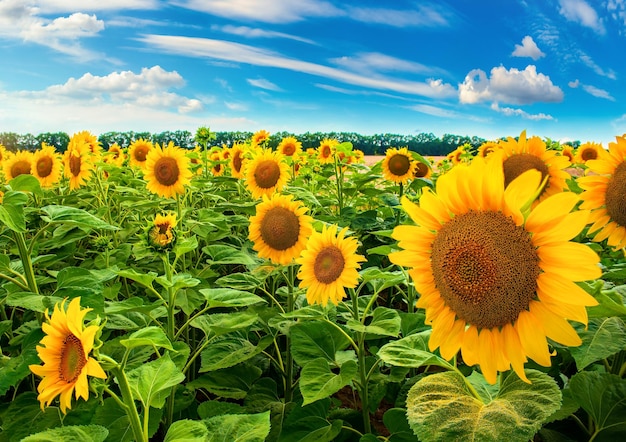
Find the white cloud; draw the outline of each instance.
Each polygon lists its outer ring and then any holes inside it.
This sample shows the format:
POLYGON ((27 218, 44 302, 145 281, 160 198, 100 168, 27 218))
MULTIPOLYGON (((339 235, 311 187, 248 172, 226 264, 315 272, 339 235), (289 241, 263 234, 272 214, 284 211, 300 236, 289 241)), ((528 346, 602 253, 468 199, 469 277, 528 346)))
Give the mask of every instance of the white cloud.
POLYGON ((242 103, 228 102, 224 102, 224 104, 229 110, 234 111, 246 111, 248 110, 248 106, 246 104, 242 103))
POLYGON ((574 88, 578 88, 579 86, 586 92, 594 97, 606 99, 611 101, 615 101, 615 98, 611 96, 609 92, 605 90, 598 88, 594 86, 581 83, 577 78, 575 81, 570 81, 568 84, 569 87, 574 88))
POLYGON ((525 119, 536 120, 556 120, 550 115, 542 113, 536 114, 531 114, 521 109, 508 107, 501 107, 495 102, 491 104, 491 109, 500 113, 506 116, 519 116, 525 119))
POLYGON ((560 6, 559 13, 564 16, 567 20, 576 22, 597 32, 597 33, 604 34, 605 30, 603 23, 594 9, 584 0, 559 0, 560 6))
POLYGON ((260 66, 279 68, 332 79, 340 82, 374 89, 391 91, 414 95, 441 98, 455 96, 455 91, 452 86, 438 79, 429 80, 425 82, 413 81, 388 77, 376 77, 350 72, 332 67, 286 57, 274 52, 251 46, 220 40, 178 36, 158 35, 146 35, 139 39, 156 50, 185 56, 216 59, 222 61, 229 61, 260 66))
POLYGON ((278 91, 283 91, 280 87, 273 83, 268 80, 261 78, 257 79, 247 79, 246 81, 252 86, 267 90, 278 91))
POLYGON ((522 40, 522 45, 516 44, 511 56, 520 57, 529 57, 535 60, 545 56, 545 54, 538 47, 534 41, 531 36, 525 36, 522 40))
POLYGON ((158 0, 67 0, 36 0, 31 2, 44 14, 83 11, 105 11, 134 10, 153 10, 162 7, 162 2, 158 0))
POLYGON ((587 66, 593 70, 596 74, 612 79, 616 79, 616 73, 611 69, 606 70, 602 68, 588 55, 584 53, 580 52, 578 55, 580 60, 587 66))
POLYGON ((417 105, 408 106, 409 109, 422 113, 438 117, 447 118, 458 118, 459 114, 456 112, 450 110, 435 106, 426 104, 415 104, 417 105))
POLYGON ((459 85, 459 100, 463 103, 476 103, 485 101, 500 102, 514 104, 529 104, 537 102, 560 102, 563 98, 563 92, 559 87, 554 85, 548 76, 537 72, 535 65, 529 65, 522 71, 512 67, 509 71, 502 66, 492 68, 489 79, 484 71, 476 68, 468 73, 463 83, 459 85))
POLYGON ((214 25, 210 27, 213 30, 218 30, 225 33, 251 38, 284 38, 316 45, 317 43, 312 40, 304 38, 291 34, 274 31, 270 31, 258 28, 253 28, 245 26, 238 26, 228 25, 220 26, 214 25))
POLYGON ((424 74, 431 74, 440 71, 419 63, 390 56, 385 54, 374 52, 369 52, 365 53, 359 53, 351 57, 346 56, 332 59, 330 61, 343 68, 355 72, 365 72, 372 73, 381 71, 386 72, 396 71, 401 72, 406 72, 424 74))
POLYGON ((450 25, 448 18, 437 7, 417 4, 415 9, 411 10, 390 9, 382 8, 348 7, 346 10, 349 17, 357 21, 369 23, 383 24, 396 27, 446 27, 450 25))

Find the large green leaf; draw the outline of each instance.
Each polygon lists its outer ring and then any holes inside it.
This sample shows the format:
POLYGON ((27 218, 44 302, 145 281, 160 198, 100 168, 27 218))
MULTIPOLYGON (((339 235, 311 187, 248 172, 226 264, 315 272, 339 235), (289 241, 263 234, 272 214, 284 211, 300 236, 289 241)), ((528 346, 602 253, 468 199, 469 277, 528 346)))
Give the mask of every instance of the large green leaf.
POLYGON ((203 247, 202 251, 211 257, 208 262, 211 264, 233 264, 247 266, 252 266, 257 263, 256 259, 250 254, 239 248, 221 244, 215 244, 203 247))
POLYGON ((201 359, 202 363, 199 371, 204 372, 227 368, 247 360, 260 353, 272 343, 274 339, 272 336, 264 336, 256 346, 247 339, 237 336, 228 336, 221 339, 215 340, 206 346, 201 355, 201 359))
POLYGON ((170 389, 184 380, 185 376, 176 366, 170 358, 169 354, 166 354, 158 359, 147 363, 129 372, 127 375, 130 386, 134 396, 141 401, 146 409, 149 407, 162 408, 165 404, 165 400, 170 393, 170 389))
POLYGON ((85 425, 83 426, 65 426, 47 430, 42 432, 31 435, 21 440, 21 442, 57 442, 61 441, 84 442, 103 442, 107 437, 109 433, 106 428, 98 425, 85 425))
POLYGON ((504 380, 496 397, 487 404, 472 395, 463 377, 457 372, 439 373, 422 378, 410 389, 407 401, 407 416, 412 429, 422 442, 430 442, 448 440, 525 442, 532 438, 549 416, 559 408, 561 403, 560 390, 552 378, 536 370, 527 370, 526 374, 531 384, 524 383, 513 372, 504 380))
POLYGON ((362 332, 375 335, 380 335, 396 337, 400 334, 401 320, 397 310, 379 306, 373 311, 373 319, 367 326, 358 321, 351 319, 347 322, 346 326, 353 331, 362 332))
POLYGON ((28 197, 25 193, 17 191, 8 191, 4 194, 0 208, 0 223, 5 224, 10 229, 15 232, 25 232, 26 228, 26 222, 25 222, 23 206, 28 201, 28 197))
POLYGON ((291 346, 292 355, 295 361, 302 366, 321 357, 330 362, 336 362, 336 353, 346 349, 350 343, 347 337, 339 330, 334 326, 325 321, 306 321, 294 325, 290 328, 291 346))
POLYGON ((278 439, 279 442, 331 442, 338 436, 341 431, 343 425, 343 421, 339 419, 329 421, 327 417, 330 404, 330 399, 326 398, 315 402, 306 406, 298 406, 291 411, 284 423, 281 434, 278 439))
POLYGON ((133 333, 126 338, 120 340, 120 343, 128 349, 131 349, 140 346, 148 346, 165 348, 169 350, 173 350, 172 344, 161 327, 154 326, 143 328, 133 333))
POLYGON ((118 230, 119 228, 111 225, 99 218, 82 209, 73 207, 56 205, 49 205, 41 208, 41 210, 47 215, 42 215, 41 218, 48 223, 62 223, 75 225, 84 228, 110 230, 118 230))
POLYGON ((208 436, 204 441, 209 442, 264 442, 270 430, 270 411, 256 414, 240 414, 215 416, 203 421, 206 425, 209 432, 208 436))
POLYGON ((399 340, 389 342, 381 347, 377 354, 380 359, 391 366, 410 367, 416 368, 427 365, 434 365, 449 369, 454 369, 451 365, 442 358, 432 353, 428 349, 428 340, 432 331, 428 330, 420 333, 413 334, 399 340))
POLYGON ((184 420, 180 420, 173 423, 168 430, 164 442, 205 442, 209 436, 209 430, 204 422, 186 419, 184 420))
POLYGON ((256 323, 260 319, 256 313, 249 311, 236 311, 238 312, 218 313, 196 317, 191 321, 191 325, 204 331, 207 336, 213 337, 225 334, 230 332, 247 328, 256 323))
POLYGON ((622 350, 626 349, 626 328, 623 320, 617 317, 610 317, 601 319, 591 319, 586 330, 580 325, 578 332, 582 340, 582 345, 578 347, 571 347, 570 352, 576 362, 577 369, 581 371, 586 367, 594 362, 608 357, 622 350))
POLYGON ((610 442, 623 439, 626 432, 626 380, 614 374, 594 372, 579 372, 570 379, 570 389, 572 396, 585 411, 593 418, 595 425, 594 441, 603 441, 610 442))
POLYGON ((226 307, 243 307, 265 302, 262 298, 252 293, 245 291, 228 288, 210 288, 206 289, 200 289, 199 291, 204 297, 209 308, 226 307))
POLYGON ((24 350, 18 355, 13 357, 3 356, 0 360, 0 396, 4 396, 10 388, 14 387, 31 373, 29 367, 32 364, 36 365, 41 363, 36 350, 33 346, 24 350))
POLYGON ((258 367, 249 363, 243 363, 232 367, 211 372, 203 375, 185 385, 189 388, 198 389, 202 388, 220 397, 232 399, 241 399, 245 398, 255 381, 261 376, 262 370, 258 367))
POLYGON ((329 397, 351 382, 354 377, 356 377, 358 367, 356 361, 348 360, 342 365, 338 374, 333 373, 330 368, 328 361, 323 358, 319 358, 307 363, 302 369, 299 382, 300 389, 304 400, 302 405, 307 405, 313 402, 329 397))

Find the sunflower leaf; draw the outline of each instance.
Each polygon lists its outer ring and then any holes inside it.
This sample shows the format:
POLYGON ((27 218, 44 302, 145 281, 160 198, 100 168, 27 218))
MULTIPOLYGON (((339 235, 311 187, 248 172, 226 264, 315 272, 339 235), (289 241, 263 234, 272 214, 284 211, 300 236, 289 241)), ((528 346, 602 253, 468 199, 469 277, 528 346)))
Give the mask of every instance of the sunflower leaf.
POLYGON ((393 366, 408 367, 417 368, 426 365, 436 365, 451 370, 455 368, 442 358, 432 353, 428 349, 428 341, 431 331, 426 331, 410 335, 399 340, 389 342, 381 347, 377 354, 382 361, 393 366))
POLYGON ((26 232, 26 224, 24 214, 24 205, 28 200, 28 196, 22 192, 16 191, 8 191, 4 194, 0 208, 0 223, 5 224, 10 229, 15 232, 26 232))
POLYGON ((300 389, 304 400, 303 407, 318 400, 329 397, 351 382, 352 378, 356 377, 357 373, 357 362, 350 360, 343 363, 338 374, 332 372, 328 363, 324 358, 318 358, 304 365, 301 372, 299 383, 300 389))
POLYGON ((256 346, 246 339, 235 336, 229 336, 222 339, 212 341, 201 353, 201 359, 202 363, 199 372, 207 372, 230 367, 247 360, 264 351, 274 340, 273 336, 268 335, 263 337, 256 346))
POLYGON ((98 425, 86 425, 84 426, 65 426, 52 429, 31 435, 23 439, 22 442, 47 442, 68 441, 70 440, 76 442, 103 442, 107 437, 109 433, 106 428, 98 425))
POLYGON ((514 441, 525 442, 532 438, 549 416, 559 408, 561 403, 560 390, 552 378, 536 370, 527 370, 526 374, 532 384, 527 384, 511 373, 503 382, 495 399, 486 404, 472 395, 462 375, 456 372, 439 373, 422 378, 409 391, 407 402, 407 416, 412 429, 422 442, 446 440, 514 441))
POLYGON ((397 310, 379 306, 374 311, 372 320, 367 326, 358 321, 351 319, 347 322, 346 326, 350 329, 354 331, 366 333, 374 335, 379 335, 396 337, 400 334, 401 320, 397 310))
POLYGON ((595 362, 608 357, 622 350, 626 349, 626 327, 623 320, 617 317, 611 317, 602 319, 591 319, 586 330, 584 330, 582 325, 577 328, 578 333, 582 340, 582 345, 570 348, 570 353, 575 360, 578 371, 582 371, 586 367, 595 362))
POLYGON ((63 223, 75 225, 86 228, 94 229, 113 230, 119 230, 119 227, 111 225, 99 218, 80 208, 56 205, 49 205, 41 208, 41 210, 46 214, 41 216, 41 219, 49 223, 63 223))
POLYGON ((199 289, 199 291, 204 297, 207 302, 207 308, 228 307, 244 307, 265 302, 262 298, 252 293, 245 291, 228 288, 208 288, 204 289, 199 289))
POLYGON ((120 343, 129 350, 141 346, 163 347, 169 350, 173 350, 172 344, 161 327, 154 326, 143 328, 133 333, 125 339, 120 340, 120 343))
POLYGON ((330 362, 336 362, 336 353, 346 349, 350 342, 344 333, 343 333, 334 326, 325 321, 315 320, 295 324, 288 330, 291 338, 291 349, 294 360, 302 367, 306 364, 321 357, 330 362))
POLYGON ((265 440, 270 431, 270 411, 256 414, 240 414, 215 416, 203 421, 208 429, 208 435, 204 441, 209 442, 227 441, 238 442, 252 442, 265 440))
POLYGON ((209 432, 205 423, 203 422, 186 419, 174 422, 170 427, 165 437, 164 442, 203 442, 207 440, 209 435, 209 432))
POLYGON ((131 371, 127 374, 129 383, 134 396, 141 401, 145 408, 152 407, 157 408, 161 408, 165 405, 165 401, 170 392, 170 388, 178 384, 184 380, 185 376, 176 366, 167 353, 159 359, 147 363, 131 371))

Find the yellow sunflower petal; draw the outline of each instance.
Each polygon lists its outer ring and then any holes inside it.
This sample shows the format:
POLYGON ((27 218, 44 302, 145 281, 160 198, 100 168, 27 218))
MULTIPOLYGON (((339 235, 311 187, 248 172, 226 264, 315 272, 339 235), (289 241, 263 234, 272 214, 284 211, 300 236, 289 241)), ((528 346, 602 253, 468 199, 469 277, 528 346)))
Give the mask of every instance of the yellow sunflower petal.
POLYGON ((540 365, 547 367, 551 365, 550 354, 548 350, 548 346, 544 330, 542 324, 534 315, 527 311, 522 311, 519 316, 516 322, 515 327, 519 337, 523 348, 528 356, 540 365))
POLYGON ((544 230, 550 227, 554 224, 560 222, 562 216, 570 212, 578 201, 580 196, 572 192, 563 192, 554 195, 544 200, 537 205, 528 216, 525 225, 528 231, 536 232, 544 230))
POLYGON ((547 337, 561 344, 569 346, 579 346, 582 342, 582 341, 576 332, 568 322, 548 309, 540 302, 532 301, 529 306, 530 311, 543 325, 547 337))
POLYGON ((568 242, 546 245, 538 248, 537 253, 541 261, 540 266, 544 271, 559 274, 573 281, 585 281, 599 278, 602 273, 598 265, 599 261, 598 255, 590 248, 584 244, 568 242))

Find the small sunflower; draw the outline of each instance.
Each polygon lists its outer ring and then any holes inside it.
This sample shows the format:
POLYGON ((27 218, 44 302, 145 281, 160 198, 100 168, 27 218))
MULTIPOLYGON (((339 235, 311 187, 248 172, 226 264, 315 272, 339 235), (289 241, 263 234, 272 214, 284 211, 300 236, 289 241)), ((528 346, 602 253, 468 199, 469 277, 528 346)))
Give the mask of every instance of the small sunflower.
POLYGON ((92 156, 91 151, 88 145, 77 138, 76 140, 71 140, 63 156, 64 172, 65 177, 69 179, 69 186, 70 190, 74 190, 84 185, 91 178, 94 168, 92 161, 92 156))
POLYGON ((415 178, 430 178, 432 175, 432 168, 428 162, 424 161, 416 161, 416 165, 414 175, 415 178))
POLYGON ((542 190, 538 202, 556 193, 561 192, 567 188, 566 180, 571 176, 565 169, 571 165, 565 156, 559 155, 556 150, 547 149, 546 144, 542 139, 536 136, 527 139, 525 130, 523 131, 517 141, 511 137, 501 143, 501 149, 496 153, 500 155, 505 179, 505 186, 509 185, 513 180, 524 172, 530 169, 538 170, 541 174, 542 180, 547 178, 547 183, 542 190))
POLYGON ((256 147, 258 146, 262 146, 263 145, 269 141, 270 134, 268 131, 264 130, 259 130, 253 134, 251 141, 251 144, 256 147))
POLYGON ((320 143, 317 149, 317 155, 318 159, 322 164, 334 162, 335 148, 339 144, 338 140, 325 138, 320 143))
POLYGON ((105 163, 113 165, 117 167, 121 167, 126 159, 126 155, 125 155, 123 150, 116 142, 110 146, 105 155, 103 160, 105 163))
POLYGON ((289 167, 279 152, 275 152, 268 149, 263 149, 254 153, 252 158, 246 162, 245 183, 254 198, 259 200, 264 194, 269 196, 276 192, 280 192, 284 187, 289 179, 289 167))
POLYGON ((1 142, 0 144, 0 164, 7 159, 10 154, 11 154, 1 142))
POLYGON ((592 142, 586 142, 579 146, 576 152, 574 159, 574 163, 579 164, 586 164, 587 160, 592 160, 601 159, 605 151, 601 144, 592 142))
POLYGON ((39 384, 37 389, 39 393, 38 397, 42 410, 47 406, 59 395, 60 409, 64 414, 71 408, 72 392, 77 400, 80 396, 86 401, 89 396, 88 375, 106 380, 106 375, 97 361, 88 355, 94 347, 95 337, 100 327, 94 325, 84 327, 83 321, 85 316, 91 309, 80 309, 80 296, 70 300, 69 307, 65 309, 65 301, 56 304, 51 317, 45 312, 46 322, 42 324, 42 329, 45 334, 41 341, 42 346, 37 346, 37 352, 44 365, 29 365, 30 370, 35 374, 43 378, 39 384))
POLYGON ((495 151, 499 149, 500 149, 500 147, 497 143, 492 141, 488 141, 479 146, 478 149, 477 156, 485 158, 490 154, 495 151))
POLYGON ((302 150, 302 144, 294 137, 286 137, 282 139, 277 148, 278 151, 286 157, 297 157, 302 150))
POLYGON ((144 173, 144 178, 147 182, 147 189, 151 192, 165 198, 171 198, 177 195, 184 194, 186 185, 190 183, 192 173, 189 168, 189 159, 185 156, 185 151, 170 141, 166 147, 162 147, 157 143, 153 149, 148 153, 145 164, 144 173))
POLYGON ((258 252, 259 257, 268 259, 274 263, 284 265, 290 264, 295 258, 299 257, 301 252, 305 247, 308 239, 312 232, 312 218, 306 214, 307 208, 298 201, 293 201, 293 197, 275 194, 270 198, 263 194, 263 201, 256 206, 256 215, 250 218, 249 238, 254 244, 253 249, 258 252))
POLYGON ((245 152, 243 144, 237 143, 230 148, 230 160, 229 160, 231 176, 239 179, 244 178, 244 154, 245 152))
POLYGON ((451 152, 446 156, 447 159, 452 162, 453 165, 457 165, 463 163, 464 161, 464 157, 466 157, 467 147, 466 145, 461 145, 451 152))
POLYGON ((168 214, 157 214, 148 232, 148 244, 158 250, 171 248, 174 244, 176 237, 174 229, 177 224, 177 218, 175 213, 168 214))
POLYGON ((406 147, 401 148, 390 148, 386 150, 386 155, 382 162, 383 175, 386 179, 397 183, 406 184, 410 179, 414 178, 414 176, 417 165, 413 158, 406 147))
POLYGON ((301 281, 298 287, 306 289, 306 296, 309 304, 327 305, 329 301, 336 305, 345 297, 345 288, 353 288, 358 285, 360 262, 366 261, 363 256, 356 254, 358 246, 357 239, 352 237, 346 237, 347 227, 337 233, 337 226, 333 224, 330 228, 325 225, 321 233, 315 232, 311 235, 306 247, 296 261, 301 266, 298 272, 298 277, 301 281))
POLYGON ((221 153, 218 151, 213 151, 209 156, 209 160, 212 164, 211 171, 212 175, 216 177, 223 175, 225 170, 223 162, 224 160, 221 153))
POLYGON ((596 233, 592 240, 599 242, 607 239, 607 244, 617 249, 626 247, 626 134, 616 137, 616 142, 609 143, 609 152, 601 158, 587 161, 588 170, 594 174, 578 178, 577 182, 584 191, 581 195, 582 203, 581 208, 591 210, 589 234, 596 233))
POLYGON ((575 162, 575 153, 573 147, 569 145, 564 145, 561 151, 561 155, 565 156, 570 162, 570 163, 574 164, 575 162))
POLYGON ((20 150, 10 156, 2 163, 5 179, 8 181, 22 174, 31 174, 33 159, 33 153, 25 150, 20 150))
POLYGON ((437 180, 436 192, 428 191, 421 195, 418 206, 404 197, 401 205, 417 225, 402 225, 395 228, 392 235, 402 250, 388 255, 392 263, 410 268, 409 273, 420 296, 416 306, 426 310, 426 322, 433 327, 428 346, 433 351, 438 347, 443 358, 449 361, 460 349, 466 365, 479 365, 487 381, 492 384, 496 381, 498 371, 514 370, 520 378, 528 382, 523 369, 528 357, 543 366, 551 366, 548 338, 567 346, 580 346, 581 340, 567 319, 587 324, 586 306, 596 305, 597 301, 573 282, 595 279, 600 276, 599 258, 587 245, 569 241, 584 228, 588 219, 588 211, 572 211, 580 196, 571 192, 562 192, 549 197, 530 210, 531 201, 538 193, 542 182, 540 173, 535 170, 526 171, 504 188, 505 177, 499 159, 490 157, 486 161, 478 158, 469 165, 456 166, 437 180))
POLYGON ((88 131, 82 131, 72 135, 70 142, 73 142, 77 144, 83 143, 87 145, 89 149, 91 155, 91 159, 92 163, 96 163, 101 160, 102 154, 102 147, 100 143, 95 135, 88 131))
POLYGON ((59 181, 61 177, 61 172, 62 164, 60 156, 56 151, 54 147, 46 144, 47 143, 42 143, 42 148, 33 154, 32 173, 39 181, 42 187, 51 187, 59 181))
POLYGON ((135 166, 143 169, 145 165, 146 159, 149 153, 154 147, 154 145, 151 141, 141 138, 136 140, 131 143, 128 149, 129 162, 131 166, 135 166))

